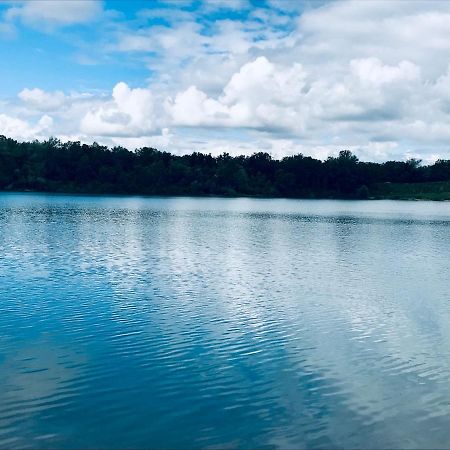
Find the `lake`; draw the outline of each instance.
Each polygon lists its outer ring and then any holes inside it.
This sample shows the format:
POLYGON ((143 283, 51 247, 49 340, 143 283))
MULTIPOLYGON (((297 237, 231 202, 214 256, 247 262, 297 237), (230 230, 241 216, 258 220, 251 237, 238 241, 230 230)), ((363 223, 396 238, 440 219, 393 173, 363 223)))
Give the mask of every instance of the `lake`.
POLYGON ((416 448, 449 447, 450 438, 450 203, 424 202, 187 198, 101 197, 0 193, 0 448, 7 448, 266 448, 416 448))

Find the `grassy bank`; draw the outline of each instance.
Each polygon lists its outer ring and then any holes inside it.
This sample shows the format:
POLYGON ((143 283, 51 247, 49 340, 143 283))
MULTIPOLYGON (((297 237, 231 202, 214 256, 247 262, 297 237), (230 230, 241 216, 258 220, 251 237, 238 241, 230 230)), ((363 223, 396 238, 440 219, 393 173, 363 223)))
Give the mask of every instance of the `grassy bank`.
POLYGON ((63 187, 54 189, 0 189, 0 192, 30 193, 42 193, 84 195, 125 195, 164 196, 173 196, 212 197, 233 198, 237 197, 258 198, 280 198, 303 199, 318 199, 367 200, 419 200, 442 201, 450 201, 450 182, 432 182, 428 183, 380 183, 372 185, 368 189, 365 185, 361 195, 338 195, 332 192, 311 192, 293 196, 284 196, 279 194, 265 195, 231 194, 204 194, 184 192, 180 192, 156 194, 144 194, 112 191, 91 189, 80 189, 63 187))
POLYGON ((450 184, 449 180, 444 182, 414 183, 379 183, 373 186, 370 190, 370 196, 379 199, 419 200, 430 200, 441 201, 450 200, 450 184))

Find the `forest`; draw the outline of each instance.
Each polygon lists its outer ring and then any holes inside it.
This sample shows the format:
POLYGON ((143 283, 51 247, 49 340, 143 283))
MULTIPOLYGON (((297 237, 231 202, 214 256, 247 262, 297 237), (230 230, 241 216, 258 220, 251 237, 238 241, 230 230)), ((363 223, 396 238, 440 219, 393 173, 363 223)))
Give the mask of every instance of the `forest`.
POLYGON ((410 197, 444 199, 450 195, 450 160, 439 160, 432 165, 422 165, 420 160, 388 161, 383 163, 363 162, 348 150, 341 150, 336 157, 330 157, 323 161, 299 154, 285 157, 279 160, 264 152, 257 152, 250 156, 231 156, 226 153, 216 157, 196 152, 181 156, 146 147, 131 151, 121 147, 110 148, 94 143, 89 145, 78 142, 62 142, 54 138, 45 141, 21 142, 0 135, 0 191, 30 191, 105 194, 225 196, 248 196, 302 198, 406 198, 410 197))

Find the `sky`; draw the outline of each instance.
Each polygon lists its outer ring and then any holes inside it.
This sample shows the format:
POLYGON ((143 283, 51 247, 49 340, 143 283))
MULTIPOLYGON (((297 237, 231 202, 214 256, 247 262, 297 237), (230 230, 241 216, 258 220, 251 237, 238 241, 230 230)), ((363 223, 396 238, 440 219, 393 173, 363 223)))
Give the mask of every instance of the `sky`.
POLYGON ((366 161, 418 158, 427 163, 439 158, 450 159, 450 1, 365 0, 353 1, 229 0, 104 0, 48 0, 0 1, 0 134, 20 140, 46 139, 52 136, 60 139, 134 148, 149 146, 177 154, 199 151, 216 155, 227 152, 233 155, 264 151, 276 158, 301 153, 323 159, 347 148, 366 161))

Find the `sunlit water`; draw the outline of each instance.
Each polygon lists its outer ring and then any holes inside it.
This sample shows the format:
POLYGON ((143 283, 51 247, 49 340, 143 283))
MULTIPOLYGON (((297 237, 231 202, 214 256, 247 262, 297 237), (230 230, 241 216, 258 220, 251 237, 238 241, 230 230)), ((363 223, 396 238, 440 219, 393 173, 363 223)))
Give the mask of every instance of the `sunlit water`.
POLYGON ((450 447, 450 203, 373 201, 366 202, 222 199, 57 196, 27 194, 0 194, 0 448, 177 448, 421 447, 450 447))

